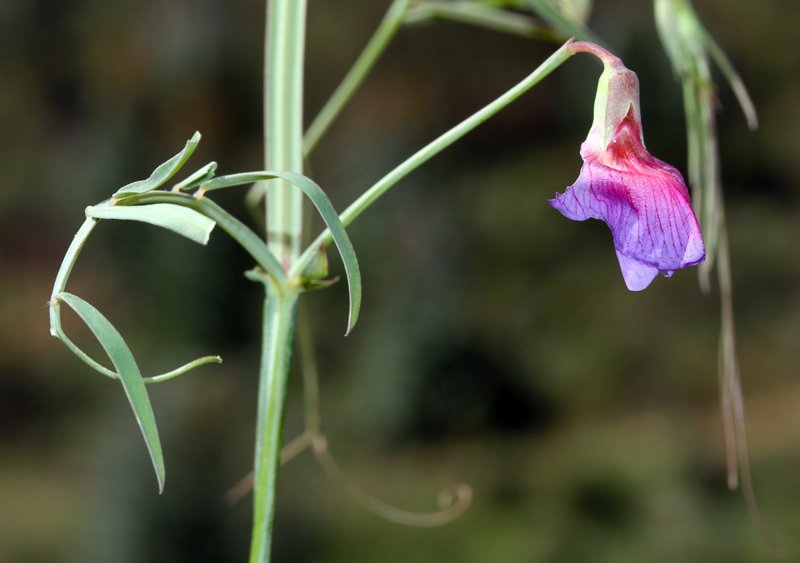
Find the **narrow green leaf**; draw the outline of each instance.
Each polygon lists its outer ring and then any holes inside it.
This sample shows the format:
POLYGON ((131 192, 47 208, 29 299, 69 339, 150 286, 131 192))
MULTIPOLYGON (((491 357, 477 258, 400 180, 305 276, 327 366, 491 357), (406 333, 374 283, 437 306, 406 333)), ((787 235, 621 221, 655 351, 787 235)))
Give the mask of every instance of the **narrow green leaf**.
POLYGON ((327 227, 331 231, 332 237, 343 261, 348 282, 350 301, 350 305, 347 334, 352 330, 357 321, 360 309, 362 288, 361 283, 360 269, 354 249, 344 226, 338 214, 327 196, 320 186, 308 178, 300 174, 290 173, 284 173, 282 177, 303 191, 314 204, 327 227))
POLYGON ((159 492, 163 492, 165 477, 165 470, 163 456, 155 419, 140 370, 129 348, 118 331, 95 307, 73 294, 62 292, 55 297, 70 306, 80 317, 96 337, 114 365, 143 436, 157 476, 159 492))
POLYGON ((307 177, 299 173, 276 171, 263 171, 259 172, 243 173, 219 177, 200 185, 199 190, 204 192, 229 187, 248 184, 258 181, 279 178, 283 179, 301 190, 314 204, 327 227, 343 261, 348 282, 350 303, 347 335, 351 331, 357 321, 360 309, 362 289, 360 271, 355 252, 344 225, 329 199, 320 186, 307 177))
POLYGON ((217 168, 217 163, 212 161, 183 180, 174 185, 174 189, 178 190, 178 191, 191 189, 203 182, 213 178, 217 168))
POLYGON ((201 136, 199 132, 195 132, 191 139, 186 144, 182 151, 157 167, 147 179, 133 182, 126 185, 119 189, 114 195, 114 197, 123 197, 129 195, 145 192, 156 189, 169 180, 183 165, 190 157, 199 143, 201 136))
POLYGON ((216 222, 201 214, 189 208, 167 203, 157 203, 148 205, 130 206, 101 204, 94 206, 87 207, 86 216, 96 219, 129 220, 144 222, 170 230, 202 245, 206 245, 216 222))

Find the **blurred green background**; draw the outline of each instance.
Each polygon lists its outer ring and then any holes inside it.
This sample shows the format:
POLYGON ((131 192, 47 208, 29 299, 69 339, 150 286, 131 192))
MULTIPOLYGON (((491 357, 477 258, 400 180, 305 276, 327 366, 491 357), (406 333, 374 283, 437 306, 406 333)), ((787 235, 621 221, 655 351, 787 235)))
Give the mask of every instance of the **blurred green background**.
MULTIPOLYGON (((346 292, 342 286, 308 295, 321 369, 321 406, 330 444, 344 469, 369 492, 404 509, 433 511, 439 491, 459 481, 472 485, 475 503, 462 518, 440 529, 409 528, 382 521, 351 501, 305 453, 285 467, 281 479, 275 537, 275 562, 741 562, 777 560, 752 525, 740 494, 726 489, 717 383, 718 298, 700 294, 694 270, 659 279, 643 294, 626 291, 605 225, 568 222, 545 203, 575 179, 581 166, 577 148, 588 130, 599 64, 579 56, 531 92, 405 181, 350 229, 364 271, 365 298, 360 326, 345 340, 346 292)), ((93 373, 48 334, 46 301, 61 258, 86 208, 173 155, 196 128, 205 136, 189 168, 217 159, 222 173, 260 168, 263 5, 254 1, 4 0, 0 5, 2 37, 0 247, 0 562, 210 562, 247 560, 251 499, 228 507, 222 496, 251 466, 261 290, 241 275, 251 263, 219 232, 206 249, 142 224, 101 224, 82 256, 69 288, 103 310, 125 335, 147 374, 163 371, 198 355, 220 353, 226 362, 150 389, 165 448, 168 487, 159 497, 146 450, 119 385, 93 373)), ((800 390, 797 374, 800 321, 800 54, 794 42, 800 2, 697 0, 696 8, 749 85, 762 123, 749 133, 729 90, 721 86, 719 132, 730 229, 739 340, 755 487, 767 527, 795 561, 800 555, 800 390)), ((451 23, 404 29, 312 159, 311 172, 340 209, 406 155, 512 86, 556 48, 552 45, 451 23)), ((656 36, 649 2, 597 1, 590 25, 640 75, 646 140, 652 153, 686 170, 681 94, 656 36)), ((306 105, 309 119, 321 107, 382 16, 388 1, 310 1, 306 105)), ((293 376, 286 428, 290 437, 302 432, 301 385, 293 376)), ((215 199, 244 216, 241 193, 220 194, 215 199)), ((75 321, 66 327, 82 342, 93 345, 75 321)))

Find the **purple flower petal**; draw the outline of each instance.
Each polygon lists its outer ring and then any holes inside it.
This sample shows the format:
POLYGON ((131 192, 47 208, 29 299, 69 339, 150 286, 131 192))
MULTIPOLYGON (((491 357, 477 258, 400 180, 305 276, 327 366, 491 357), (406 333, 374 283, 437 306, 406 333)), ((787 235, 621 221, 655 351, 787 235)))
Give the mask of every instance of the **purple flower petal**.
POLYGON ((648 287, 659 273, 658 268, 628 257, 617 249, 616 254, 619 262, 623 277, 627 287, 631 291, 640 291, 648 287))
POLYGON ((591 135, 580 149, 584 162, 578 180, 563 193, 548 202, 569 219, 581 221, 592 218, 603 220, 611 230, 618 258, 626 284, 630 290, 637 291, 646 288, 659 273, 668 277, 677 269, 697 264, 705 258, 705 251, 697 219, 692 209, 687 188, 680 173, 673 167, 650 155, 641 142, 640 127, 631 111, 621 123, 606 149, 602 149, 591 135))

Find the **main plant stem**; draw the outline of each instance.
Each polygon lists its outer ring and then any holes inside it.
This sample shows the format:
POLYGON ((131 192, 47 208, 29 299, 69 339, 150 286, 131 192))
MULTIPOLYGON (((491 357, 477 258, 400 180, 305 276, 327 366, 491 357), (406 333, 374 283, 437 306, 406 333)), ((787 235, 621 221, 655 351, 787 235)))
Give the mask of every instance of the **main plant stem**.
POLYGON ((282 440, 283 414, 293 338, 298 293, 290 288, 282 288, 273 284, 267 284, 264 308, 263 346, 258 397, 258 410, 253 487, 254 501, 253 527, 251 540, 250 563, 267 563, 270 558, 271 539, 274 514, 277 478, 282 440))
MULTIPOLYGON (((270 559, 272 528, 274 519, 277 478, 279 466, 287 382, 290 365, 298 291, 290 279, 277 280, 273 277, 265 279, 262 355, 259 381, 253 489, 253 525, 249 563, 268 563, 270 559)), ((265 49, 264 102, 265 168, 299 173, 303 171, 303 71, 305 32, 306 0, 268 0, 265 49)), ((284 181, 273 181, 267 189, 266 206, 267 242, 270 250, 278 259, 283 269, 288 271, 299 255, 302 241, 303 193, 284 181)))
MULTIPOLYGON (((268 0, 265 51, 264 105, 265 169, 303 173, 303 70, 305 30, 306 0, 268 0)), ((302 242, 302 193, 284 181, 280 180, 271 183, 267 189, 266 207, 268 242, 270 249, 287 269, 299 255, 302 242)))

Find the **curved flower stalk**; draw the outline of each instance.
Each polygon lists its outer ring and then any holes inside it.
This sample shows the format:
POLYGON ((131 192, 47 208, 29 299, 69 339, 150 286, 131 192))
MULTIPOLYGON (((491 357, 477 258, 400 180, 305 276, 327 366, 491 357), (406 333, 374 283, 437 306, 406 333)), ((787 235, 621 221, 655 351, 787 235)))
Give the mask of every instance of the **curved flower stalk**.
POLYGON ((604 63, 605 69, 599 80, 592 127, 580 150, 584 165, 576 182, 548 203, 571 220, 601 219, 609 226, 624 279, 629 291, 645 290, 659 273, 669 278, 676 270, 701 263, 705 256, 705 249, 698 221, 692 209, 688 190, 681 174, 675 168, 651 155, 644 146, 641 124, 638 79, 635 73, 626 68, 620 59, 591 43, 578 42, 573 45, 574 50, 594 54, 604 63))

